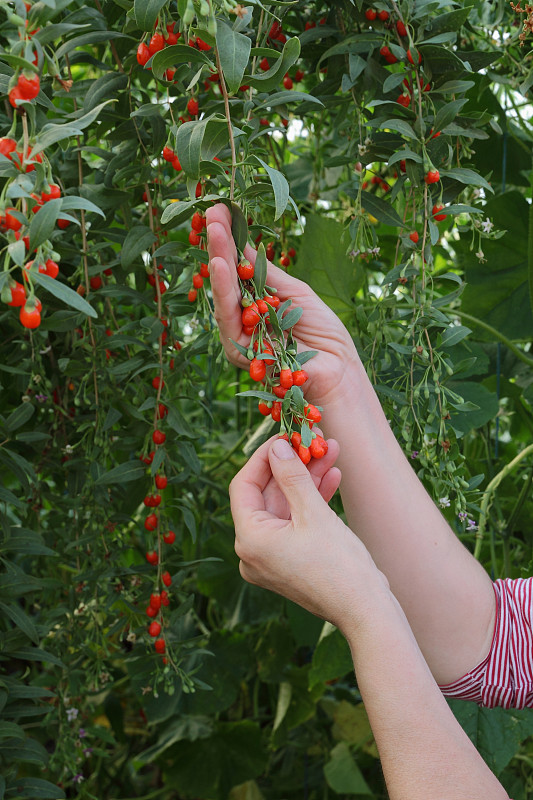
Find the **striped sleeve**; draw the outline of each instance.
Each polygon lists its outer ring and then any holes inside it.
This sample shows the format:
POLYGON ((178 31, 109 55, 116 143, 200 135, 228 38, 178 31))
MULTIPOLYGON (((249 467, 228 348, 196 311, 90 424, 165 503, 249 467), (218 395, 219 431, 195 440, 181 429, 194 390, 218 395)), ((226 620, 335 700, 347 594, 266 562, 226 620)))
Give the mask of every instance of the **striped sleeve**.
POLYGON ((532 607, 533 578, 526 579, 508 579, 498 580, 493 583, 496 599, 496 619, 492 645, 487 657, 472 670, 455 682, 440 687, 444 695, 472 701, 484 707, 501 706, 505 708, 518 708, 533 707, 533 652, 532 607))

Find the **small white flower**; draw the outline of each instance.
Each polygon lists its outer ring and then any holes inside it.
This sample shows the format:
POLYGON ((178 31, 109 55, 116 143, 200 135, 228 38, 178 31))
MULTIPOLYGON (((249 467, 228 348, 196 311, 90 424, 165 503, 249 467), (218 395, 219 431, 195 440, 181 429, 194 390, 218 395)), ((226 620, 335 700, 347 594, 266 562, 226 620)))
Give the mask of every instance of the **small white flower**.
POLYGON ((365 145, 359 144, 358 145, 358 149, 359 155, 363 155, 367 152, 367 148, 365 145))
POLYGON ((69 722, 71 722, 77 718, 79 711, 77 708, 68 708, 66 711, 67 718, 69 722))
POLYGON ((486 219, 481 222, 481 227, 485 233, 490 233, 490 232, 494 226, 494 224, 490 219, 486 219))
POLYGON ((479 259, 480 263, 486 263, 486 259, 482 250, 481 249, 475 254, 478 259, 479 259))
POLYGON ((445 497, 439 498, 439 503, 442 508, 450 507, 451 503, 448 497, 446 495, 445 497))

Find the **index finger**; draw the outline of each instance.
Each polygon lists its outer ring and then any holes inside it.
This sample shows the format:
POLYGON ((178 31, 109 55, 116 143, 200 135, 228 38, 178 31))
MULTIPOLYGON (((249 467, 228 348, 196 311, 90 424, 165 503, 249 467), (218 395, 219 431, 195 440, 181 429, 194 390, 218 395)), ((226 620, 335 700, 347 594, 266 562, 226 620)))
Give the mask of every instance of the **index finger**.
POLYGON ((272 476, 268 453, 272 442, 278 435, 270 438, 255 451, 250 458, 233 479, 230 484, 229 490, 232 516, 236 527, 244 525, 249 521, 252 514, 263 511, 268 518, 273 517, 265 509, 263 493, 272 476))

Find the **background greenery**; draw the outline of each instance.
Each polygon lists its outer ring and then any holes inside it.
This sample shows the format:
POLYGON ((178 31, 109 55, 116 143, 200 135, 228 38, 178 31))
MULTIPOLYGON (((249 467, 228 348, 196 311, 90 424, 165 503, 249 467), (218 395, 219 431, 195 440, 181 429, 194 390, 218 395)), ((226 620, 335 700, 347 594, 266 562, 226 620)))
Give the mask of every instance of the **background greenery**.
MULTIPOLYGON (((209 280, 190 303, 191 278, 205 258, 201 245, 189 245, 190 217, 217 198, 237 200, 250 224, 250 239, 274 243, 275 261, 294 247, 288 271, 310 283, 348 325, 397 436, 449 522, 495 578, 531 575, 533 449, 531 131, 531 38, 519 47, 523 20, 506 2, 424 0, 290 3, 170 2, 159 0, 0 2, 0 133, 44 156, 28 173, 0 154, 1 209, 14 206, 33 247, 54 252, 61 269, 57 280, 34 277, 43 306, 43 323, 32 334, 21 326, 16 309, 1 303, 0 386, 0 798, 188 798, 246 800, 385 797, 379 762, 344 640, 338 632, 281 598, 244 584, 238 573, 227 494, 229 480, 268 431, 251 398, 236 396, 250 381, 225 363, 210 307, 209 280), (154 651, 144 611, 165 570, 171 572, 170 603, 163 614, 167 664, 154 651), (141 67, 135 58, 138 45, 171 20, 182 37, 141 67), (41 75, 41 92, 15 112, 7 97, 22 68, 41 75), (143 496, 152 494, 158 469, 168 476, 156 531, 145 530, 143 496), (160 400, 169 410, 160 426, 168 435, 149 466, 138 458, 149 453, 160 400), (57 182, 63 195, 34 212, 30 195, 57 182), (431 86, 404 106, 396 102, 405 80, 412 86, 417 75, 431 86), (438 202, 451 206, 445 221, 435 224, 431 208, 438 202), (161 157, 165 144, 179 154, 181 172, 161 157), (405 58, 415 45, 423 58, 416 72, 405 58), (268 36, 275 19, 281 20, 286 42, 268 36), (207 77, 219 67, 229 96, 207 77), (200 114, 189 122, 186 106, 194 95, 200 114), (428 187, 423 177, 433 167, 442 180, 428 187), (398 61, 390 66, 379 52, 385 43, 398 61), (390 16, 369 22, 364 12, 373 8, 390 16), (399 18, 408 24, 410 40, 396 32, 399 18), (161 557, 155 568, 144 554, 155 549, 161 557), (161 540, 170 527, 177 535, 171 546, 161 540), (185 45, 199 35, 206 49, 185 45), (59 215, 72 223, 58 228, 59 215)), ((533 715, 528 711, 487 710, 456 701, 452 708, 514 800, 533 797, 533 715)), ((12 231, 2 231, 3 289, 28 257, 12 231)))

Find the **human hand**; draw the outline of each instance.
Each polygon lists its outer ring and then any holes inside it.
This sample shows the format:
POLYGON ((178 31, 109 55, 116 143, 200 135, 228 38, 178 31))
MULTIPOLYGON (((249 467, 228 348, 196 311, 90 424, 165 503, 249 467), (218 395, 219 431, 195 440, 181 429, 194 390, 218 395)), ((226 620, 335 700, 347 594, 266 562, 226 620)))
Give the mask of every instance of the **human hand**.
POLYGON ((245 580, 285 596, 318 616, 329 620, 340 628, 352 629, 362 616, 368 592, 388 591, 388 584, 375 565, 363 544, 327 504, 339 485, 341 472, 333 465, 339 448, 334 440, 328 440, 328 454, 308 470, 285 440, 278 438, 262 444, 230 484, 231 509, 235 525, 235 549, 240 561, 240 573, 245 580))
MULTIPOLYGON (((304 365, 309 377, 305 393, 308 400, 319 405, 327 404, 330 393, 334 393, 336 401, 346 392, 347 397, 353 394, 353 386, 348 377, 349 365, 360 362, 349 333, 332 310, 322 301, 306 283, 295 278, 268 262, 267 284, 276 288, 281 301, 291 298, 296 306, 300 306, 304 312, 293 331, 299 350, 317 350, 319 354, 304 365)), ((206 212, 211 283, 216 317, 220 330, 221 339, 228 359, 236 365, 248 370, 249 363, 232 344, 230 339, 247 347, 251 338, 243 332, 241 318, 241 296, 236 269, 237 263, 237 253, 231 230, 231 215, 229 209, 221 203, 209 208, 206 212)), ((251 263, 255 264, 256 251, 248 244, 243 254, 251 263)))

